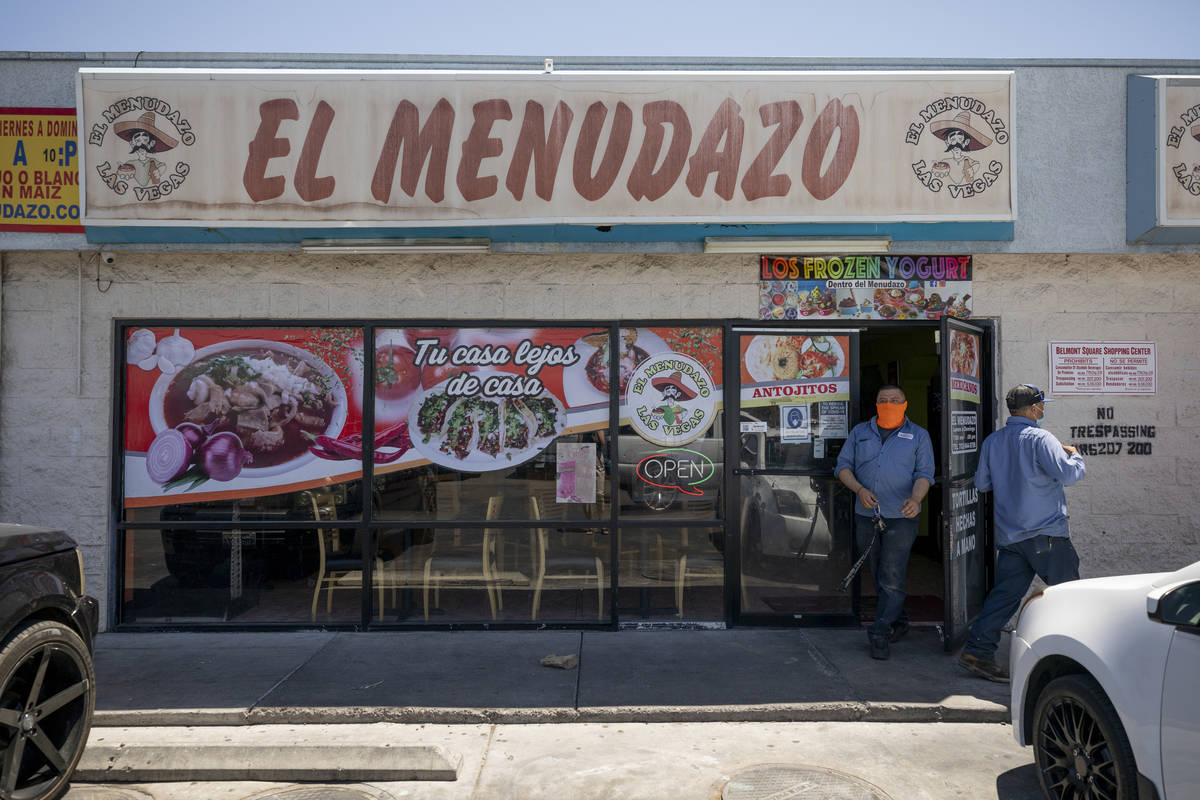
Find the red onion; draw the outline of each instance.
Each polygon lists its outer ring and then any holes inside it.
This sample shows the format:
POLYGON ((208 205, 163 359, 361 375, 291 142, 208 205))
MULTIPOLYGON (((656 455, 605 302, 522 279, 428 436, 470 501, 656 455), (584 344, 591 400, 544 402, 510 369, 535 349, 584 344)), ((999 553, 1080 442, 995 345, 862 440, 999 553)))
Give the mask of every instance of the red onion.
POLYGON ((194 423, 186 422, 178 424, 175 429, 181 432, 195 451, 199 451, 201 446, 207 438, 207 434, 204 428, 194 423))
POLYGON ((200 450, 200 467, 209 478, 220 481, 228 481, 238 476, 243 466, 253 460, 252 455, 244 449, 240 438, 233 432, 225 431, 213 435, 205 441, 200 450))
POLYGON ((185 434, 175 429, 167 429, 157 434, 147 451, 146 464, 149 477, 158 484, 164 485, 184 474, 192 463, 194 452, 193 446, 185 434))

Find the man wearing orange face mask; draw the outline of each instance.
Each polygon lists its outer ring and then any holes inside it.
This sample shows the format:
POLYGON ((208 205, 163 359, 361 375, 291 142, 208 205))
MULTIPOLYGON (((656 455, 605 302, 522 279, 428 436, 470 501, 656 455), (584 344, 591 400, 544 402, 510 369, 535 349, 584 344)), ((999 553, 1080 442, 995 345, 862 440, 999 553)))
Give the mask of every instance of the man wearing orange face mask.
POLYGON ((844 485, 855 493, 855 540, 860 552, 871 544, 876 513, 883 518, 884 530, 867 559, 876 588, 878 603, 874 621, 868 629, 871 658, 888 659, 891 645, 908 631, 909 621, 904 609, 906 573, 910 552, 918 532, 917 520, 923 499, 932 485, 934 476, 934 456, 929 433, 906 418, 907 401, 903 391, 897 386, 885 385, 879 389, 876 399, 877 416, 852 428, 838 458, 834 473, 844 485))

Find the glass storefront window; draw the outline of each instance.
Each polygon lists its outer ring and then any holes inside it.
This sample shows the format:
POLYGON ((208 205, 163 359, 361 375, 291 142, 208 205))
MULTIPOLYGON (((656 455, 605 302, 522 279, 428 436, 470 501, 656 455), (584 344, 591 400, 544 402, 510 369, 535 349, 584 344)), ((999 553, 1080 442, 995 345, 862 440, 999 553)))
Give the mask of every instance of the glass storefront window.
POLYGON ((231 521, 244 500, 256 498, 250 513, 288 513, 293 502, 266 498, 303 488, 361 479, 363 373, 361 328, 138 328, 125 331, 123 506, 128 510, 198 503, 198 513, 213 515, 227 512, 231 521))
POLYGON ((619 543, 618 606, 622 619, 658 621, 712 621, 724 619, 724 528, 707 526, 664 527, 623 529, 619 543))
POLYGON ((353 529, 272 530, 203 530, 168 528, 128 530, 123 533, 126 554, 121 605, 123 621, 141 623, 286 623, 305 624, 333 622, 354 623, 360 619, 362 588, 361 552, 353 529))
MULTIPOLYGON (((384 531, 379 537, 378 555, 385 575, 382 618, 386 621, 444 623, 463 622, 604 622, 610 620, 610 540, 603 530, 564 527, 562 519, 550 516, 545 526, 526 528, 439 528, 384 531), (398 601, 390 599, 388 586, 402 589, 398 601)), ((374 608, 378 611, 380 599, 373 595, 374 608)))
POLYGON ((121 494, 125 564, 121 620, 127 622, 358 623, 366 591, 373 621, 611 622, 613 570, 637 586, 639 613, 650 572, 665 582, 672 617, 695 594, 687 618, 720 619, 721 603, 706 597, 723 583, 723 533, 712 522, 723 517, 722 328, 714 326, 599 327, 240 327, 125 327, 123 450, 121 494), (696 520, 697 527, 626 531, 614 566, 612 486, 616 478, 620 516, 641 525, 659 520, 696 520), (362 478, 363 450, 373 450, 372 481, 362 478), (618 438, 610 434, 614 392, 621 422, 618 438), (494 520, 519 527, 487 527, 494 520), (311 520, 321 527, 293 527, 311 520))

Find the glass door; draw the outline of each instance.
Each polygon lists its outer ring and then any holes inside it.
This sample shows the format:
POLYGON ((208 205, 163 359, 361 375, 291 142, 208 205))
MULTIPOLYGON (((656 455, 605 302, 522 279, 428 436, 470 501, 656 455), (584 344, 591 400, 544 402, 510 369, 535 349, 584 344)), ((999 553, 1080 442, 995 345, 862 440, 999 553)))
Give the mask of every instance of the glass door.
POLYGON ((730 351, 739 355, 731 370, 737 378, 727 437, 739 443, 736 459, 732 459, 730 522, 738 541, 736 616, 744 622, 823 624, 843 624, 853 621, 852 595, 841 590, 841 582, 851 563, 852 543, 851 497, 833 475, 833 467, 857 412, 858 374, 858 331, 823 328, 734 328, 730 351))
POLYGON ((990 416, 983 413, 985 396, 990 396, 990 365, 986 360, 986 332, 979 327, 945 316, 941 324, 940 340, 942 344, 940 363, 942 397, 946 399, 941 421, 940 463, 944 466, 945 479, 942 483, 943 564, 945 587, 945 619, 943 634, 946 650, 954 649, 964 640, 969 626, 980 610, 988 587, 987 575, 990 559, 990 539, 987 535, 988 511, 973 483, 983 439, 991 430, 990 416))

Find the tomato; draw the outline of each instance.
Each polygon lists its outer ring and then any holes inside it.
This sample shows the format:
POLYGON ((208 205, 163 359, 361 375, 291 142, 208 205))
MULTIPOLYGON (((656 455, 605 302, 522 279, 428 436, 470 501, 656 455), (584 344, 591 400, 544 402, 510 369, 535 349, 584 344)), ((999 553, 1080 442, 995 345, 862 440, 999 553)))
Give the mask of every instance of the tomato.
POLYGON ((426 388, 434 386, 451 377, 462 372, 475 372, 479 367, 472 365, 455 365, 449 362, 443 365, 425 365, 422 370, 421 377, 421 387, 426 388))
POLYGON ((440 347, 451 348, 458 333, 458 329, 424 329, 408 328, 403 331, 405 339, 414 350, 417 348, 417 341, 421 339, 437 339, 440 347))
POLYGON ((385 400, 394 400, 411 394, 420 384, 420 371, 414 363, 414 351, 400 345, 389 344, 380 346, 376 352, 376 396, 385 400))

